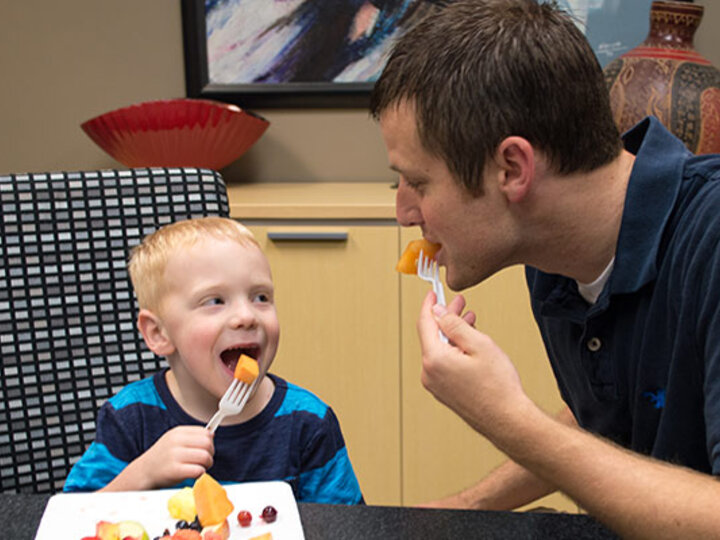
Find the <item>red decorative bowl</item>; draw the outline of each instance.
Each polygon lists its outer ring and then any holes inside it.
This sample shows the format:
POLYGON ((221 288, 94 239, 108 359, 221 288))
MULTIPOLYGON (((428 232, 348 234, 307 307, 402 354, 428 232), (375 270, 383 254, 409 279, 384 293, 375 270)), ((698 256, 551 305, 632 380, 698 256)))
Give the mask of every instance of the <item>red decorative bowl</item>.
POLYGON ((233 105, 209 100, 179 98, 175 99, 152 101, 132 105, 102 114, 81 124, 82 129, 99 146, 117 161, 128 167, 176 167, 185 166, 219 170, 235 161, 255 143, 269 126, 269 122, 260 116, 233 105))

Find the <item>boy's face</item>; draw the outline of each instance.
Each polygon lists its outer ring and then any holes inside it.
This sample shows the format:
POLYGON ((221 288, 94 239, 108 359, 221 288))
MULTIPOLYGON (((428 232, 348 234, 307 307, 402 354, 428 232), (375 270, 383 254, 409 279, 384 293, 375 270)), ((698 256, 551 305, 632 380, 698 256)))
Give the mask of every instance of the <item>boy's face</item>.
POLYGON ((167 291, 162 302, 158 318, 172 348, 166 355, 181 391, 219 399, 232 381, 237 358, 243 353, 255 358, 259 364, 261 377, 268 370, 276 353, 279 337, 279 325, 274 302, 272 278, 268 261, 259 248, 253 245, 244 246, 234 241, 208 236, 187 249, 170 256, 165 272, 167 291))

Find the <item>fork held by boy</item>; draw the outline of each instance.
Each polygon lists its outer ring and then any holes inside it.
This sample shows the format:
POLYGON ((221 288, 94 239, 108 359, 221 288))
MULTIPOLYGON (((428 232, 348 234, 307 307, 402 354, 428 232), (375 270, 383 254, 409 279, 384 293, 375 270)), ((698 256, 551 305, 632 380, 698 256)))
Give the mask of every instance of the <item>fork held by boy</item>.
POLYGON ((213 434, 221 422, 226 416, 239 414, 243 409, 258 379, 255 379, 250 385, 235 378, 226 391, 219 403, 218 410, 205 427, 213 434))

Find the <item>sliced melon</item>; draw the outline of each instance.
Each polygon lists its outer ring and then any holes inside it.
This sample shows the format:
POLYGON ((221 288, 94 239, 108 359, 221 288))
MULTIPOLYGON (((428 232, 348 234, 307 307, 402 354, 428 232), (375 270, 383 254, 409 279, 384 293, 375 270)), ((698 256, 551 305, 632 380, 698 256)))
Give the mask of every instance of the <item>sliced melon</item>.
POLYGON ((257 377, 259 373, 259 367, 256 360, 244 354, 242 354, 238 360, 234 373, 234 377, 244 383, 251 384, 257 377))
POLYGON ((193 492, 198 519, 202 527, 206 527, 222 523, 230 515, 233 510, 233 505, 228 498, 226 490, 213 478, 206 472, 195 481, 193 488, 193 492))
POLYGON ((421 249, 424 255, 428 257, 433 258, 442 245, 434 244, 422 238, 421 239, 410 241, 398 262, 396 266, 396 270, 402 273, 409 274, 417 274, 417 263, 421 249))

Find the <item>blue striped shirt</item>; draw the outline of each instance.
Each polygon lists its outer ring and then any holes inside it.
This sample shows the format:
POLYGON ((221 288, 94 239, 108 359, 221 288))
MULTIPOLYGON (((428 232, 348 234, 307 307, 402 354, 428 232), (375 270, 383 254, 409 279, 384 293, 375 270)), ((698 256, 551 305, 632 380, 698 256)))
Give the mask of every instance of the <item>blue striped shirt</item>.
MULTIPOLYGON (((350 461, 338 421, 332 409, 310 392, 270 374, 276 388, 270 401, 261 413, 244 423, 218 427, 214 439, 215 452, 213 465, 207 472, 223 483, 280 480, 290 483, 297 501, 334 504, 356 504, 364 501, 350 461)), ((104 404, 98 414, 96 439, 72 469, 65 483, 64 492, 93 491, 104 487, 132 461, 149 449, 166 431, 181 425, 205 425, 186 413, 173 398, 166 384, 164 370, 149 378, 129 384, 104 404)), ((178 485, 192 485, 192 478, 178 485)))

